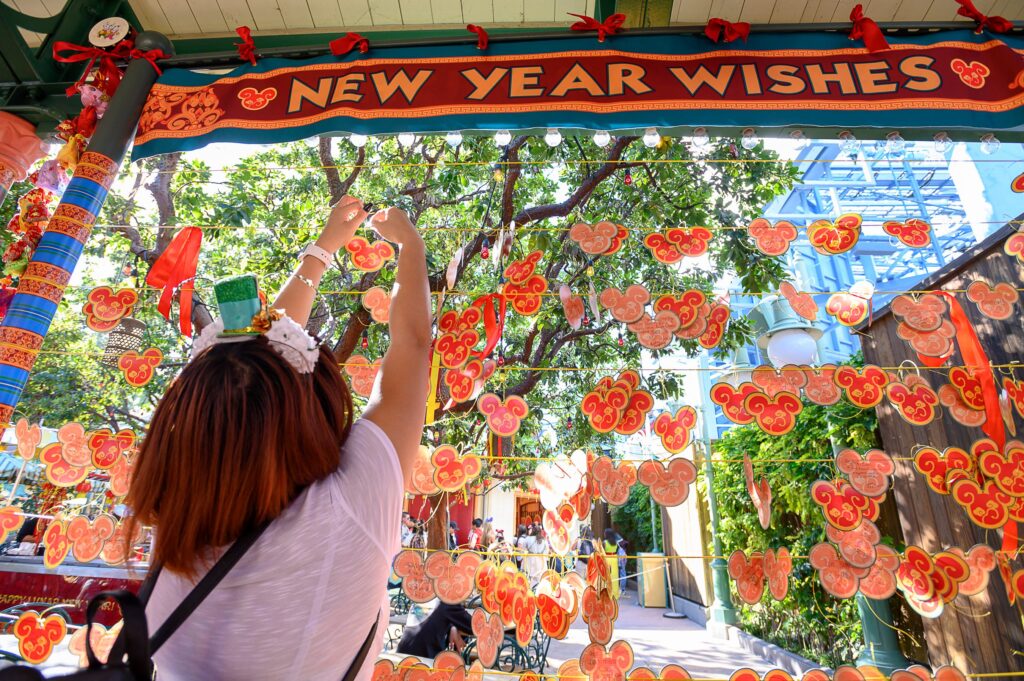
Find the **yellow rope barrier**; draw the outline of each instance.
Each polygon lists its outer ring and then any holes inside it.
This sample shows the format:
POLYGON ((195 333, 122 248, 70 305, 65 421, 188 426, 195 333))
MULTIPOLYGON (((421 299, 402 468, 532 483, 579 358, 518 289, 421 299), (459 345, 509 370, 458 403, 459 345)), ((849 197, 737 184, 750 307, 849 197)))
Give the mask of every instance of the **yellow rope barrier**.
MULTIPOLYGON (((206 230, 238 229, 274 231, 296 231, 317 229, 320 225, 299 226, 301 225, 191 225, 206 230)), ((478 227, 418 226, 419 232, 460 233, 478 233, 485 231, 478 227)), ((129 228, 134 229, 180 229, 183 225, 138 225, 98 224, 93 227, 117 231, 116 230, 129 228)), ((516 233, 545 232, 566 232, 570 230, 570 226, 532 227, 516 227, 516 233)), ((747 226, 712 226, 688 225, 683 228, 690 229, 701 228, 712 232, 747 231, 747 226)), ((974 224, 1011 225, 1024 225, 1024 220, 1011 219, 986 221, 968 221, 965 216, 962 221, 974 224)), ((632 233, 655 233, 674 226, 667 225, 662 227, 633 227, 628 230, 632 233)), ((872 224, 881 227, 882 222, 863 222, 861 229, 872 224)), ((360 226, 361 230, 372 231, 370 227, 360 226)), ((799 230, 807 227, 794 225, 799 230)))

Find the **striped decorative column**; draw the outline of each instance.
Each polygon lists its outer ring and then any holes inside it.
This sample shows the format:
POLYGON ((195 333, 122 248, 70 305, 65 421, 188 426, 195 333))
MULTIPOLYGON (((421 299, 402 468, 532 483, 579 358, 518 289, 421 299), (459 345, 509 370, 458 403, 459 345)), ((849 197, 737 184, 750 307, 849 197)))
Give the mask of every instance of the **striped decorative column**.
MULTIPOLYGON (((98 126, 20 281, 18 289, 0 326, 0 430, 9 424, 64 292, 133 136, 148 94, 157 77, 154 67, 142 58, 129 62, 125 75, 98 126)), ((136 48, 143 51, 161 49, 168 55, 172 54, 171 42, 160 33, 144 32, 136 37, 136 48)))

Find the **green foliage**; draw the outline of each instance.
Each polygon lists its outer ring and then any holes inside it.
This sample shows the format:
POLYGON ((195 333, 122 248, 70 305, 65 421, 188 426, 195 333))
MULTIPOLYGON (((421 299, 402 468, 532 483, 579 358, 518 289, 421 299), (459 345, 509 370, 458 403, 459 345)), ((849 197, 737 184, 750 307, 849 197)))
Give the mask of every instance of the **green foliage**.
MULTIPOLYGON (((629 555, 653 551, 656 547, 660 551, 665 551, 661 543, 662 533, 661 508, 656 506, 652 525, 652 503, 649 490, 645 485, 637 484, 632 487, 628 500, 623 506, 613 508, 611 515, 614 527, 629 543, 629 555)), ((627 574, 634 574, 638 571, 635 564, 635 559, 629 559, 627 563, 627 574)))
MULTIPOLYGON (((793 430, 782 436, 770 436, 753 424, 730 429, 715 445, 714 486, 721 518, 719 526, 725 557, 738 549, 747 553, 786 546, 794 556, 807 556, 811 546, 826 540, 824 517, 809 495, 810 485, 817 479, 832 479, 839 474, 832 461, 833 444, 862 451, 879 446, 875 410, 860 410, 844 400, 826 408, 806 401, 793 430), (772 489, 772 520, 769 530, 762 529, 746 487, 742 463, 744 454, 751 456, 755 479, 766 476, 772 489)), ((788 595, 783 601, 775 601, 767 591, 758 606, 742 605, 734 591, 733 602, 741 613, 741 627, 753 634, 830 667, 852 663, 862 646, 861 627, 854 599, 837 600, 822 590, 816 572, 804 558, 794 559, 788 595)), ((861 363, 855 356, 850 363, 861 363)))
MULTIPOLYGON (((502 266, 539 248, 552 293, 564 282, 586 299, 591 283, 596 291, 642 281, 653 292, 676 292, 695 287, 710 294, 722 273, 736 271, 751 292, 773 288, 784 275, 779 260, 760 255, 744 231, 716 232, 709 264, 688 259, 678 268, 655 262, 641 241, 648 231, 682 225, 733 226, 749 223, 767 202, 790 186, 797 171, 763 149, 736 149, 723 140, 707 153, 710 157, 759 160, 755 163, 704 163, 683 144, 667 139, 654 151, 635 141, 624 148, 621 159, 634 179, 627 187, 622 167, 595 181, 592 176, 607 163, 607 152, 584 137, 571 138, 554 150, 535 137, 513 143, 520 166, 499 164, 509 157, 488 138, 473 137, 454 150, 439 136, 426 136, 405 148, 392 138, 370 140, 363 154, 343 140, 332 147, 339 180, 351 180, 349 192, 377 205, 397 205, 408 210, 424 233, 431 276, 440 283, 456 249, 464 248, 464 266, 444 309, 465 306, 478 296, 498 289, 502 266), (594 223, 607 218, 632 230, 620 254, 591 261, 567 236, 566 228, 578 221, 594 223), (498 229, 517 216, 521 226, 500 268, 495 246, 498 229), (564 201, 570 207, 549 219, 533 220, 530 212, 564 201), (491 257, 485 260, 479 252, 485 235, 491 242, 491 257), (674 163, 641 163, 650 158, 674 163)), ((202 152, 185 155, 173 171, 168 192, 175 213, 163 218, 172 225, 208 225, 195 289, 208 300, 214 280, 243 272, 255 273, 268 293, 276 292, 295 266, 297 254, 316 237, 329 208, 329 182, 314 140, 262 149, 244 158, 213 161, 202 152)), ((97 364, 106 339, 85 329, 80 309, 89 286, 122 282, 121 266, 135 269, 140 284, 149 266, 130 252, 122 232, 137 230, 143 249, 160 248, 157 210, 152 196, 165 161, 154 158, 126 168, 108 200, 98 223, 130 226, 119 231, 97 228, 87 247, 83 282, 70 288, 46 345, 40 358, 20 411, 56 423, 79 418, 89 427, 110 424, 109 408, 137 427, 144 424, 156 400, 187 355, 188 344, 154 310, 158 292, 146 291, 136 313, 149 324, 147 344, 162 349, 166 358, 153 383, 142 390, 130 390, 117 371, 97 364)), ((611 444, 610 436, 597 436, 579 415, 578 403, 601 374, 641 363, 641 348, 633 334, 605 317, 576 333, 568 326, 556 295, 546 296, 541 312, 529 318, 510 312, 498 352, 507 362, 489 383, 488 390, 528 393, 532 411, 516 440, 517 451, 544 456, 578 447, 611 444), (530 371, 526 368, 585 367, 594 371, 530 371)), ((361 310, 359 292, 373 286, 390 287, 395 277, 390 266, 373 276, 350 271, 342 253, 337 267, 330 268, 321 285, 322 296, 338 323, 330 341, 336 343, 361 310)), ((445 415, 428 436, 480 449, 484 427, 468 404, 445 415)), ((679 397, 675 376, 646 377, 647 387, 659 400, 679 397)), ((381 357, 388 344, 386 325, 369 326, 367 357, 381 357)), ((724 354, 750 336, 745 320, 733 320, 720 349, 724 354)), ((698 352, 696 341, 685 341, 650 355, 698 352)), ((510 461, 503 472, 513 476, 526 474, 532 464, 510 461)))

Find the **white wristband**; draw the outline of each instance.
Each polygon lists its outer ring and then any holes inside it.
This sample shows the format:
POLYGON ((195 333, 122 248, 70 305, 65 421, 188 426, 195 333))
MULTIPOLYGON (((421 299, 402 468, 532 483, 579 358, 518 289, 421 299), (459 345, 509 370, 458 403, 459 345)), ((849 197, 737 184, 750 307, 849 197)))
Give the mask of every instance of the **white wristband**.
POLYGON ((301 254, 300 259, 310 256, 323 263, 326 268, 330 268, 333 263, 333 255, 325 249, 315 244, 309 244, 301 254))

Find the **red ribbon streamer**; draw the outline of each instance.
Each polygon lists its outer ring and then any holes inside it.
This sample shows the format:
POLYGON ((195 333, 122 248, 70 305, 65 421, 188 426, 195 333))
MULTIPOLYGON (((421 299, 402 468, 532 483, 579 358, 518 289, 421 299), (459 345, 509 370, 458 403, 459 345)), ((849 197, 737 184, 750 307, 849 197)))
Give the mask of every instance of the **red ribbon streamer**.
POLYGON ((617 13, 610 16, 601 23, 592 17, 584 15, 572 13, 567 13, 582 20, 574 23, 570 26, 571 30, 578 31, 596 31, 598 34, 598 41, 603 43, 608 35, 613 35, 621 31, 623 25, 627 18, 625 14, 617 13))
POLYGON ((955 0, 960 6, 957 12, 957 15, 966 17, 974 20, 977 24, 975 33, 980 33, 986 29, 998 33, 1005 33, 1010 31, 1014 26, 1012 22, 1001 16, 987 16, 980 12, 975 6, 972 0, 955 0))
POLYGON ((486 30, 480 26, 472 24, 468 24, 466 27, 467 31, 474 33, 478 36, 477 44, 477 48, 481 50, 486 50, 489 43, 489 36, 486 30))
POLYGON ((863 39, 865 45, 869 52, 874 52, 889 49, 889 45, 877 23, 863 14, 863 8, 861 4, 857 4, 853 9, 850 15, 850 20, 854 24, 849 36, 851 40, 863 39))
POLYGON ((241 43, 234 43, 240 57, 255 66, 257 62, 255 51, 255 44, 251 34, 251 29, 247 26, 240 26, 235 29, 242 41, 241 43))
POLYGON ((152 265, 146 279, 146 284, 163 290, 157 308, 164 318, 169 322, 173 295, 176 287, 180 287, 179 306, 179 327, 182 334, 190 337, 192 333, 191 313, 192 309, 192 295, 203 234, 201 229, 193 226, 184 228, 178 232, 164 251, 152 265))
POLYGON ((330 42, 329 46, 333 55, 338 56, 344 56, 350 53, 354 49, 358 48, 360 53, 366 53, 369 49, 369 40, 358 33, 350 32, 344 36, 330 42))
MULTIPOLYGON (((1000 453, 1004 452, 1006 441, 1005 425, 1002 416, 997 385, 991 367, 990 361, 980 342, 973 326, 956 298, 948 292, 935 292, 946 299, 950 309, 950 318, 956 330, 956 342, 965 366, 980 383, 984 400, 986 418, 981 427, 982 431, 996 443, 1000 453)), ((1018 530, 1016 521, 1010 520, 1004 526, 1003 551, 1016 552, 1018 540, 1018 530)), ((934 357, 918 354, 918 358, 923 365, 931 367, 941 366, 954 353, 952 348, 941 357, 934 357)))
POLYGON ((493 293, 478 297, 471 306, 480 308, 483 316, 486 342, 484 349, 473 354, 482 361, 489 356, 497 345, 503 333, 505 322, 507 303, 506 297, 500 293, 493 293), (494 305, 496 301, 498 305, 497 312, 494 305))
POLYGON ((734 23, 717 17, 710 19, 704 30, 705 35, 712 41, 717 43, 721 39, 724 43, 728 43, 741 38, 745 43, 748 38, 750 33, 750 24, 746 22, 738 22, 734 23))

